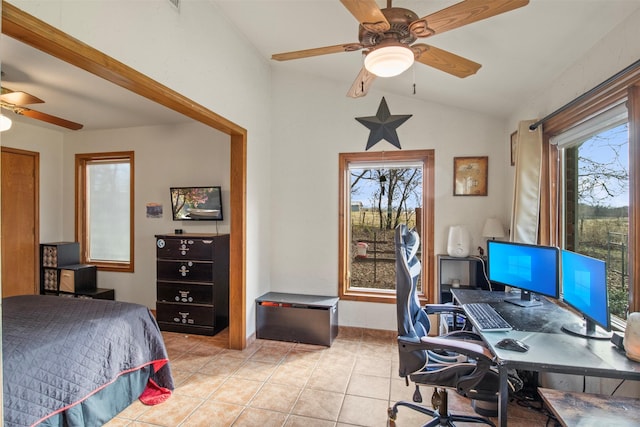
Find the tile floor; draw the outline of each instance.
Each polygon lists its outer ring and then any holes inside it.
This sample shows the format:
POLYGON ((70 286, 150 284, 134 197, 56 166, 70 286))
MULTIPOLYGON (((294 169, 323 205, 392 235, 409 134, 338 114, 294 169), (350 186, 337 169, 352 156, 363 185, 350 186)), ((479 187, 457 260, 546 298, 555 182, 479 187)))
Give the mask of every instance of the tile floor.
MULTIPOLYGON (((405 386, 404 380, 397 376, 397 350, 394 333, 353 328, 341 328, 338 337, 330 348, 324 347, 258 339, 242 351, 228 350, 226 330, 214 337, 208 337, 163 332, 176 387, 171 399, 160 405, 148 407, 137 401, 108 423, 108 427, 125 426, 164 426, 168 427, 205 426, 302 426, 306 427, 387 426, 387 408, 397 400, 411 400, 414 388, 405 386)), ((534 410, 511 403, 508 410, 510 427, 546 425, 547 417, 534 410)), ((428 421, 428 417, 406 408, 400 408, 396 422, 397 427, 420 426, 428 421)), ((468 400, 450 391, 450 411, 475 415, 468 400)), ((425 387, 422 391, 424 402, 430 401, 432 391, 425 387)), ((459 423, 459 426, 480 425, 459 423)))

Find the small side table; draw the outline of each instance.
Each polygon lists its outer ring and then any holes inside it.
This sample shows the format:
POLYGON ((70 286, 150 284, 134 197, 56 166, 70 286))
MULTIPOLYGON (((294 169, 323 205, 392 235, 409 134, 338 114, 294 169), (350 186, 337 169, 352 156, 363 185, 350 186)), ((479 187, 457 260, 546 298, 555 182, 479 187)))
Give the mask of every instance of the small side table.
POLYGON ((615 426, 620 427, 635 427, 640 425, 640 399, 627 397, 619 397, 604 395, 574 392, 569 392, 543 388, 537 388, 540 394, 546 404, 556 416, 559 422, 566 427, 576 426, 585 427, 615 426))

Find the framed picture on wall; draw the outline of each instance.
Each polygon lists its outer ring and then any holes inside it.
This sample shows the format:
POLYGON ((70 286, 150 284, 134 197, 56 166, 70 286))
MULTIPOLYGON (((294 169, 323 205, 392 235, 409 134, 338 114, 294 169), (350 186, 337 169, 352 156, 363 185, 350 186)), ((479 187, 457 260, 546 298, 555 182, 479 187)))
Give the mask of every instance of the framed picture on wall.
POLYGON ((488 156, 481 157, 454 157, 454 183, 453 196, 486 196, 488 188, 488 156))
POLYGON ((516 160, 517 139, 517 130, 510 135, 510 152, 511 156, 510 157, 510 162, 511 166, 515 166, 516 160))

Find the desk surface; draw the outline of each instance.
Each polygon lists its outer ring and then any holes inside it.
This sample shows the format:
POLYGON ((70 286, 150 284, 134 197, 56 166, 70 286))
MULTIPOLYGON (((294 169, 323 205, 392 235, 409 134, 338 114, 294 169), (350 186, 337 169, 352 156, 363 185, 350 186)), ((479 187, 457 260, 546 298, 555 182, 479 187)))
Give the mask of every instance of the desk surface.
POLYGON ((575 314, 543 298, 541 306, 529 307, 521 307, 505 302, 503 299, 514 296, 503 292, 494 292, 479 290, 453 289, 452 293, 455 301, 461 304, 476 302, 487 302, 515 329, 508 332, 481 332, 480 334, 495 356, 498 364, 519 369, 555 372, 571 374, 640 380, 640 363, 629 360, 624 353, 608 340, 589 339, 568 334, 560 330, 563 324, 581 320, 575 314), (529 351, 523 353, 497 348, 495 343, 507 337, 515 338, 530 345, 529 351))
POLYGON ((543 399, 552 410, 560 422, 567 427, 575 426, 586 427, 614 426, 619 427, 636 426, 640 425, 640 399, 583 393, 568 392, 542 388, 537 389, 543 399))

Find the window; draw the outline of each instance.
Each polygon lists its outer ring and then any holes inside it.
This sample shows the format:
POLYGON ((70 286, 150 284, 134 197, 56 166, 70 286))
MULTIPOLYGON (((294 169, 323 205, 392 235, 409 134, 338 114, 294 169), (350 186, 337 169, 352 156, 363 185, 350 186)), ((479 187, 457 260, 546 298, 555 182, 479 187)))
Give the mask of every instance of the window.
POLYGON ((421 244, 418 256, 423 264, 419 292, 427 300, 434 302, 433 277, 433 149, 395 152, 340 153, 340 253, 339 268, 340 298, 345 299, 395 303, 395 253, 394 236, 396 227, 400 222, 416 228, 421 238, 421 244))
POLYGON ((628 248, 629 222, 629 159, 628 114, 623 104, 600 115, 550 140, 558 145, 562 162, 563 190, 563 247, 567 249, 605 261, 607 268, 607 282, 610 313, 621 320, 626 319, 629 302, 628 248))
POLYGON ((76 238, 80 242, 82 262, 97 265, 100 270, 121 271, 134 272, 133 250, 134 234, 134 152, 76 154, 76 238))

